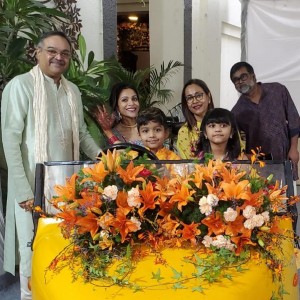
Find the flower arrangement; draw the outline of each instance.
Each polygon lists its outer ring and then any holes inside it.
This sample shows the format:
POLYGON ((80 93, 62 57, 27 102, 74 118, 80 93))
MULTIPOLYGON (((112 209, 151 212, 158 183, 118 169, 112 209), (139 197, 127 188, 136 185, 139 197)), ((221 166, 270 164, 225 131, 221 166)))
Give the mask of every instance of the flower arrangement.
POLYGON ((189 259, 190 263, 201 265, 201 275, 193 274, 213 283, 225 277, 228 266, 241 270, 241 266, 255 253, 266 259, 266 263, 280 281, 283 262, 278 257, 275 250, 283 239, 293 239, 293 233, 280 229, 278 212, 283 212, 287 216, 287 205, 291 205, 298 201, 298 196, 288 199, 285 195, 286 187, 272 181, 272 174, 267 178, 261 177, 253 167, 246 171, 231 163, 210 160, 203 164, 194 164, 194 171, 185 175, 179 175, 174 172, 169 176, 160 176, 153 165, 139 162, 128 161, 115 151, 109 151, 92 167, 84 168, 67 180, 66 186, 55 186, 57 195, 51 199, 52 204, 61 211, 55 216, 62 220, 59 225, 65 238, 70 240, 70 244, 52 262, 48 269, 55 272, 66 266, 72 269, 75 281, 79 276, 89 283, 102 278, 108 285, 116 284, 137 289, 143 288, 131 283, 128 275, 134 267, 134 263, 145 256, 150 251, 157 254, 157 263, 164 261, 159 252, 165 248, 194 248, 196 256, 189 259), (124 260, 117 270, 117 275, 109 275, 108 268, 116 260, 124 260), (208 258, 203 266, 200 254, 208 258))

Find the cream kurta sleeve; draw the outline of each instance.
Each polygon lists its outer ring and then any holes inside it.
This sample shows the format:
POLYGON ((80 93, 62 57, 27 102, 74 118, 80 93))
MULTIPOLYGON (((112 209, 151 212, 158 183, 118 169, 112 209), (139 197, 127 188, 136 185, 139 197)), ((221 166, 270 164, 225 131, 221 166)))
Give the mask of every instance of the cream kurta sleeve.
POLYGON ((1 114, 2 136, 4 151, 8 167, 8 176, 11 181, 13 194, 15 199, 19 203, 33 198, 33 179, 30 183, 25 171, 30 172, 30 162, 26 158, 31 152, 30 148, 34 148, 32 144, 34 141, 27 138, 26 130, 33 130, 31 121, 28 121, 29 115, 33 113, 29 104, 29 99, 32 99, 32 91, 26 83, 26 76, 21 75, 10 81, 4 90, 2 95, 1 110, 1 114), (26 161, 25 166, 24 161, 26 161))

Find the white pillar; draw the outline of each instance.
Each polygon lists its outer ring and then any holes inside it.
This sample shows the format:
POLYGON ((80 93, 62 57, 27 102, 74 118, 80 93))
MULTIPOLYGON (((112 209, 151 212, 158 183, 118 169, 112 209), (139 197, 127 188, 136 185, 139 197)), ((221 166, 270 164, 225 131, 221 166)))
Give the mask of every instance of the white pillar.
MULTIPOLYGON (((150 45, 150 64, 156 67, 158 71, 162 62, 166 65, 170 60, 183 62, 184 58, 184 34, 183 36, 184 28, 184 0, 150 0, 149 3, 150 45)), ((174 97, 172 102, 166 104, 166 108, 160 107, 161 109, 166 110, 171 108, 180 102, 180 96, 183 85, 183 68, 181 68, 178 73, 174 74, 166 85, 170 89, 174 90, 174 97)))
POLYGON ((91 51, 95 52, 95 60, 103 60, 103 17, 102 0, 77 0, 77 7, 80 8, 80 14, 82 21, 82 25, 81 32, 84 37, 86 41, 87 47, 87 53, 91 51))
POLYGON ((192 77, 201 79, 206 82, 212 93, 214 99, 214 103, 218 108, 220 101, 220 67, 221 63, 220 59, 221 45, 221 31, 220 8, 220 0, 193 0, 192 5, 193 5, 192 14, 193 23, 192 28, 192 77))

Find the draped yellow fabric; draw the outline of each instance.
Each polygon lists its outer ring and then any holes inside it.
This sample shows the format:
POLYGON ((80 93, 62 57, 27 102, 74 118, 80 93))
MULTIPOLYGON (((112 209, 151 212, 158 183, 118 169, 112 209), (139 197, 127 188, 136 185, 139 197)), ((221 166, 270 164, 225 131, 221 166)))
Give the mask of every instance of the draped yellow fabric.
MULTIPOLYGON (((69 267, 64 268, 58 274, 54 274, 50 271, 45 274, 46 269, 54 258, 69 242, 62 237, 57 221, 51 218, 39 219, 39 225, 33 248, 33 268, 31 285, 33 300, 59 300, 64 299, 77 300, 100 300, 111 299, 118 300, 163 299, 182 300, 186 299, 191 300, 215 300, 220 299, 241 300, 269 300, 272 296, 272 292, 278 289, 277 284, 272 281, 272 274, 263 260, 255 259, 242 266, 246 270, 242 273, 232 270, 232 280, 225 279, 218 283, 208 284, 203 284, 204 292, 192 291, 192 287, 199 285, 199 280, 189 280, 184 283, 185 289, 174 289, 172 284, 167 284, 173 276, 172 269, 187 275, 194 272, 192 264, 183 263, 183 258, 192 254, 193 250, 179 249, 167 249, 163 251, 163 256, 172 268, 165 265, 155 263, 155 256, 149 255, 140 261, 130 276, 130 281, 145 287, 140 291, 136 292, 125 287, 115 286, 105 287, 105 282, 97 281, 94 285, 84 283, 80 280, 73 282, 69 267), (151 279, 159 269, 163 279, 159 281, 151 279)), ((290 241, 281 246, 284 254, 285 267, 283 271, 284 275, 284 289, 288 294, 284 295, 283 300, 294 300, 299 299, 299 288, 295 281, 297 273, 293 245, 290 241)), ((291 220, 283 220, 281 225, 285 228, 291 228, 291 220)))

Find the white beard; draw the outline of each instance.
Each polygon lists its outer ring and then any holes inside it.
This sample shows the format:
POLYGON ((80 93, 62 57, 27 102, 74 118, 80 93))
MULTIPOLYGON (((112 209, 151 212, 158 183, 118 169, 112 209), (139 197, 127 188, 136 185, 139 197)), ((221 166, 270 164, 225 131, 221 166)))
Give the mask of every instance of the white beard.
POLYGON ((250 82, 252 83, 246 84, 241 85, 240 90, 239 88, 239 92, 243 94, 247 94, 251 91, 255 84, 255 82, 254 81, 250 82))

